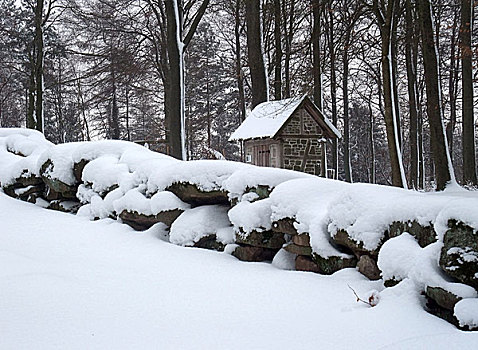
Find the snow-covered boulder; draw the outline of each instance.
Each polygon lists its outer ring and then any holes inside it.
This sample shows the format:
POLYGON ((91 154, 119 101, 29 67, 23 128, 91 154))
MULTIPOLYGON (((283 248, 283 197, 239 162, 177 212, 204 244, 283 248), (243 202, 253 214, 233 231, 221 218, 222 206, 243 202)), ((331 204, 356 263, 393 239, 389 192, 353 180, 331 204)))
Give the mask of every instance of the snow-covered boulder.
POLYGON ((233 204, 242 201, 244 195, 251 194, 256 194, 244 199, 250 201, 267 198, 275 187, 282 183, 293 179, 304 178, 315 178, 315 176, 309 174, 283 169, 248 166, 247 168, 236 171, 225 181, 223 186, 228 193, 229 198, 233 204))
POLYGON ((443 245, 440 256, 440 265, 446 274, 456 279, 461 282, 469 285, 478 290, 478 233, 475 229, 461 222, 454 220, 450 220, 448 224, 449 228, 445 234, 443 240, 443 245))
POLYGON ((13 128, 9 129, 0 129, 0 185, 7 195, 27 201, 34 202, 43 195, 44 185, 40 175, 40 170, 37 164, 39 156, 47 149, 54 145, 46 140, 40 132, 33 130, 13 128))
POLYGON ((210 205, 206 205, 187 210, 178 217, 171 226, 170 235, 170 242, 182 246, 190 246, 218 250, 222 251, 226 245, 234 242, 233 228, 228 218, 227 212, 230 206, 210 205))
POLYGON ((455 282, 443 273, 438 264, 439 257, 442 244, 438 242, 429 245, 422 249, 416 239, 408 233, 404 233, 398 237, 393 238, 384 243, 380 251, 378 258, 378 266, 382 272, 382 276, 385 281, 395 281, 395 283, 405 280, 412 280, 418 292, 425 293, 428 299, 427 309, 432 313, 447 320, 452 323, 457 324, 457 320, 453 317, 453 310, 456 304, 461 300, 467 298, 477 298, 478 294, 475 289, 465 284, 455 282))
POLYGON ((123 221, 132 227, 137 230, 144 230, 149 228, 155 224, 161 222, 169 227, 184 211, 191 206, 183 202, 172 193, 167 191, 162 191, 154 194, 150 199, 143 194, 144 190, 141 186, 127 191, 123 196, 113 201, 113 206, 114 210, 123 221))
POLYGON ((148 192, 153 192, 167 190, 172 192, 183 201, 193 205, 229 204, 227 190, 224 186, 224 182, 236 171, 249 166, 245 164, 230 161, 216 160, 199 160, 197 161, 179 161, 157 164, 146 164, 141 170, 147 177, 148 192))
POLYGON ((459 326, 467 330, 478 330, 478 298, 468 298, 460 301, 455 305, 454 310, 454 315, 458 321, 459 326))

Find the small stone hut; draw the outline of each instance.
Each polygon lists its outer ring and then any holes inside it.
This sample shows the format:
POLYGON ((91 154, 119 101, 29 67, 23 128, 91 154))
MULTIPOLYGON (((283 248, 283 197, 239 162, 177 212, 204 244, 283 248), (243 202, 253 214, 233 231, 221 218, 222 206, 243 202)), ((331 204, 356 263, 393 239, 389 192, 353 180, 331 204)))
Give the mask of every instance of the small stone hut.
POLYGON ((262 166, 267 166, 295 170, 326 177, 326 144, 328 139, 341 138, 341 134, 310 99, 305 95, 300 98, 293 98, 262 103, 255 107, 240 126, 231 136, 229 141, 239 141, 243 142, 244 159, 246 163, 262 166))

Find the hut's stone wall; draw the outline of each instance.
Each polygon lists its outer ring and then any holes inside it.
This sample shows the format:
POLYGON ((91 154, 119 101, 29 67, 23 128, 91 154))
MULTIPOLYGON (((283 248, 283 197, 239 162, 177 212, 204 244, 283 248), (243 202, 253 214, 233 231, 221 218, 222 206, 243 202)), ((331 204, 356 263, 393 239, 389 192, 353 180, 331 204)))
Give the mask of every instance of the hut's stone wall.
POLYGON ((323 131, 314 119, 304 109, 300 109, 294 114, 284 126, 280 134, 282 149, 282 168, 289 169, 319 175, 321 174, 323 154, 323 150, 325 143, 321 142, 323 135, 323 131))

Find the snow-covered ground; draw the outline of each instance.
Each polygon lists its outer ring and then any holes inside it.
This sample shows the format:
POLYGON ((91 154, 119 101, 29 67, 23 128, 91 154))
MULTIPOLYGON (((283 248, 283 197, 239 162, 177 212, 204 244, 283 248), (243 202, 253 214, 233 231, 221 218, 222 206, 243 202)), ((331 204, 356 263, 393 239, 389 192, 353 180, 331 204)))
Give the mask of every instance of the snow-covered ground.
POLYGON ((425 312, 411 280, 404 281, 395 287, 383 290, 380 281, 371 282, 353 269, 344 269, 331 276, 281 270, 270 264, 241 262, 228 254, 178 246, 162 241, 163 232, 160 224, 145 232, 136 232, 127 226, 109 219, 92 222, 86 218, 43 209, 37 206, 10 198, 0 192, 0 349, 299 349, 304 348, 329 349, 478 349, 478 332, 462 332, 449 323, 425 312), (367 298, 372 290, 380 291, 380 302, 372 308, 356 300, 348 284, 363 298, 367 298))

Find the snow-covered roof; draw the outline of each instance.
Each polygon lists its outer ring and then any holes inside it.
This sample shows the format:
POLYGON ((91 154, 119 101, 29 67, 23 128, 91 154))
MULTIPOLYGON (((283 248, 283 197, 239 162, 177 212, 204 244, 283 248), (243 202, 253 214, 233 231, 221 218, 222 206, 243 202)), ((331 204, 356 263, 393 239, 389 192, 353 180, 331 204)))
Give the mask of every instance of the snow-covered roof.
POLYGON ((333 134, 339 138, 342 137, 340 133, 333 125, 318 109, 309 99, 305 94, 303 96, 274 101, 264 102, 255 107, 235 132, 230 136, 229 141, 242 140, 258 138, 273 138, 305 99, 319 112, 320 117, 333 134))

